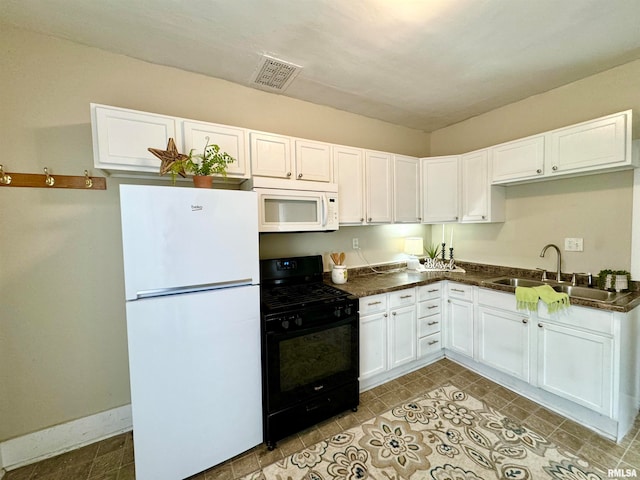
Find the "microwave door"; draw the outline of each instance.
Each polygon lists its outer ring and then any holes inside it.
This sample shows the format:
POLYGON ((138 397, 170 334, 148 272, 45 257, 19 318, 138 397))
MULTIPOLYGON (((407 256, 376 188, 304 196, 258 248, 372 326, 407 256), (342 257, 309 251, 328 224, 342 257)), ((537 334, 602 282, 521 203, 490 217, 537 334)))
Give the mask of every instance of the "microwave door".
POLYGON ((324 219, 322 194, 307 192, 286 193, 278 192, 263 192, 260 198, 260 213, 261 220, 260 231, 265 232, 304 231, 315 231, 322 230, 324 219))

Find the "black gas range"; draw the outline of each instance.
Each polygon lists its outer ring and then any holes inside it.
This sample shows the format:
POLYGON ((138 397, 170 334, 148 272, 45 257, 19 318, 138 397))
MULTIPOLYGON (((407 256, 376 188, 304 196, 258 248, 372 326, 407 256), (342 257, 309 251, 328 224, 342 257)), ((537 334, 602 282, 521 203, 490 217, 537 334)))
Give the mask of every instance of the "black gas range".
POLYGON ((358 299, 323 282, 323 264, 321 255, 272 259, 260 261, 263 387, 264 435, 268 448, 273 449, 276 441, 348 409, 357 410, 359 390, 358 377, 359 366, 358 299))

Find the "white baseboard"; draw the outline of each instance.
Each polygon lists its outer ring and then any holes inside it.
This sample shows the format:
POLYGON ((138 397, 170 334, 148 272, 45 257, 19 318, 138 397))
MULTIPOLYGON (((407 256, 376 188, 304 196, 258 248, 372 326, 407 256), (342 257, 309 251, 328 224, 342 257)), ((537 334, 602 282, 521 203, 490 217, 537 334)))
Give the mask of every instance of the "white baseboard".
POLYGON ((9 471, 19 467, 37 462, 127 431, 132 430, 131 404, 103 412, 8 440, 0 443, 0 480, 3 475, 3 469, 9 471))

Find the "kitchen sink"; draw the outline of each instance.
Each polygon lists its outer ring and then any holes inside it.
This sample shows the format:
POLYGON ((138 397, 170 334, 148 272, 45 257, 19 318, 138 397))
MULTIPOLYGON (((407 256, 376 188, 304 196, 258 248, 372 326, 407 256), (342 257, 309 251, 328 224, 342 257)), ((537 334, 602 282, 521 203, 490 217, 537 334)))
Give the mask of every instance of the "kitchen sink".
POLYGON ((547 284, 551 286, 555 291, 559 292, 568 293, 569 297, 588 300, 605 303, 612 303, 630 294, 630 292, 620 293, 578 286, 550 281, 545 282, 526 278, 512 277, 500 277, 491 280, 487 280, 486 283, 491 284, 515 287, 533 287, 547 284))
POLYGON ((630 294, 630 292, 620 293, 622 292, 613 292, 591 288, 562 284, 558 284, 554 285, 551 285, 554 290, 558 292, 562 292, 566 293, 571 297, 586 299, 599 302, 609 303, 614 302, 630 294))
POLYGON ((543 285, 545 284, 545 282, 529 279, 513 277, 501 277, 496 279, 488 280, 487 283, 493 283, 491 284, 504 285, 514 287, 531 287, 543 285))

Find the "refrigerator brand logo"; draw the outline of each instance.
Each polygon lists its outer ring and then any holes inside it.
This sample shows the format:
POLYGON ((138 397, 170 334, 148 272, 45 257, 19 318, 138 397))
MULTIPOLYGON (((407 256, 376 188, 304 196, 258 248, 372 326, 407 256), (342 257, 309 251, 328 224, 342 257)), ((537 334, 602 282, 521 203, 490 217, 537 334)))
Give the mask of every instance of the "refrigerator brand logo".
POLYGON ((203 210, 203 206, 201 205, 191 205, 191 210, 194 211, 199 211, 203 210))

